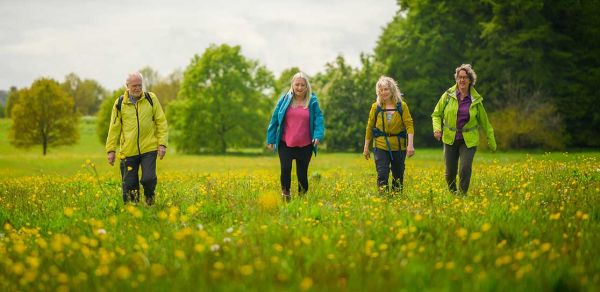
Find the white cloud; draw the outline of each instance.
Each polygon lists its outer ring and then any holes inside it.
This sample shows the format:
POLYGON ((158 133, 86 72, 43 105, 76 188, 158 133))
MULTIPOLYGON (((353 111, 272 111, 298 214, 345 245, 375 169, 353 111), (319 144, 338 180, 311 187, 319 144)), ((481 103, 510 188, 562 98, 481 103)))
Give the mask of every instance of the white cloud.
POLYGON ((383 27, 391 20, 397 8, 394 0, 308 0, 302 1, 276 0, 252 1, 248 0, 190 1, 163 1, 155 0, 122 2, 113 0, 103 1, 83 1, 67 0, 51 1, 3 0, 0 9, 0 58, 2 65, 0 72, 0 89, 6 89, 13 84, 19 87, 28 86, 36 78, 48 76, 61 81, 67 73, 74 72, 83 78, 91 78, 112 89, 119 87, 125 74, 148 65, 164 75, 188 65, 194 54, 201 55, 210 43, 240 45, 245 56, 259 61, 277 74, 286 67, 297 66, 310 74, 316 73, 341 53, 352 65, 358 65, 359 52, 371 52, 383 27))

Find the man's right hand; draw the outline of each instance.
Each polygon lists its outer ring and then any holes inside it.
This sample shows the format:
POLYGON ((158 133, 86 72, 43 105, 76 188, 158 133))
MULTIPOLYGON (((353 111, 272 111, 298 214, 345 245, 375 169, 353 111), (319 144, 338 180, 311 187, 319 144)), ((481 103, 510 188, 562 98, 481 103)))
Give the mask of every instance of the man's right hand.
POLYGON ((107 156, 108 162, 111 166, 114 165, 115 159, 115 152, 113 151, 109 152, 108 152, 107 156))
POLYGON ((436 139, 436 140, 440 141, 442 134, 441 136, 441 131, 434 131, 434 136, 436 139))

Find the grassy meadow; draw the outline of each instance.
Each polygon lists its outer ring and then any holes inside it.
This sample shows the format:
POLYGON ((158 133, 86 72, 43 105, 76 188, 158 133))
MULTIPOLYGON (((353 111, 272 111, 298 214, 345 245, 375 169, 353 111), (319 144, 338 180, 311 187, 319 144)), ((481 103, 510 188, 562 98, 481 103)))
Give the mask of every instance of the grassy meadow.
MULTIPOLYGON (((365 161, 360 154, 320 152, 311 162, 309 173, 310 191, 286 204, 279 197, 279 163, 276 155, 257 151, 226 155, 181 155, 170 149, 165 158, 157 163, 158 180, 156 204, 150 207, 143 205, 122 205, 118 168, 107 165, 103 148, 95 134, 93 118, 81 122, 81 140, 77 145, 54 148, 44 157, 40 147, 25 150, 13 148, 6 140, 10 121, 1 119, 0 127, 0 291, 30 290, 171 291, 255 290, 328 291, 428 290, 501 291, 577 290, 598 291, 600 286, 600 164, 600 152, 565 153, 477 152, 469 196, 458 197, 446 191, 441 149, 416 149, 416 156, 407 160, 404 194, 379 196, 375 184, 376 175, 373 160, 365 161)), ((292 188, 297 186, 293 172, 292 188)))

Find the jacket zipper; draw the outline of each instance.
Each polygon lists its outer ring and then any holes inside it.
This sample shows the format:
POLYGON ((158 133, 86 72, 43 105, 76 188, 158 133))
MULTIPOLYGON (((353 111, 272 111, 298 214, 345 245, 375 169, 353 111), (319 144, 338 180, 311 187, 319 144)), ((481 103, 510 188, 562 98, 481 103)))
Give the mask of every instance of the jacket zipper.
POLYGON ((141 155, 140 142, 140 128, 139 117, 138 110, 139 100, 138 101, 135 105, 136 114, 137 126, 137 143, 138 151, 139 155, 141 155))

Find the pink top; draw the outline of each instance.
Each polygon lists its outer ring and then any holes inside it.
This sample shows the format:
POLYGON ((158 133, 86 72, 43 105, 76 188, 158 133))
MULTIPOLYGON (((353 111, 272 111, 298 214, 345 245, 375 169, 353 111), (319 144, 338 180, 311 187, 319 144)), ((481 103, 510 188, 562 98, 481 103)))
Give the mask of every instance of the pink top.
POLYGON ((294 107, 296 108, 290 106, 287 111, 285 117, 283 128, 282 142, 283 140, 288 147, 302 147, 307 146, 311 144, 310 127, 309 116, 309 112, 308 108, 303 108, 302 106, 294 107))

